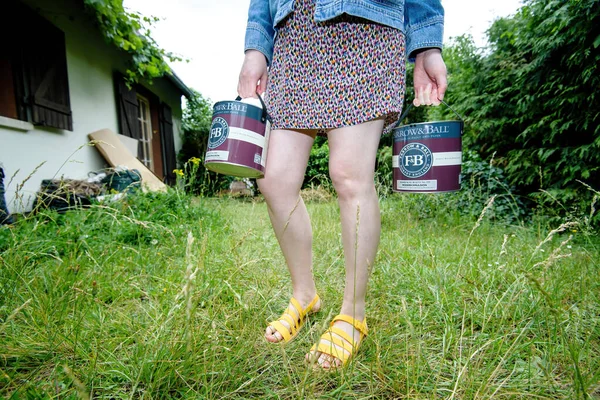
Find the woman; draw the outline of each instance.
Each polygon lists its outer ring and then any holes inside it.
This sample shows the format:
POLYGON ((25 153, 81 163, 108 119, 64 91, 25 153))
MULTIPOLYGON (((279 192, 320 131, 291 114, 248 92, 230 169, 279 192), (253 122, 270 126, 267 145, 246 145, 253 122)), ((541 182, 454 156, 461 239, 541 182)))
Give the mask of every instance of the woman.
POLYGON ((374 184, 374 167, 381 133, 387 133, 401 110, 405 91, 405 57, 415 64, 414 77, 415 105, 439 105, 446 89, 446 68, 441 56, 444 15, 440 0, 251 0, 245 42, 245 58, 239 78, 238 93, 243 99, 265 93, 272 122, 265 175, 257 183, 266 200, 270 219, 291 275, 293 296, 288 307, 279 319, 270 323, 264 336, 270 343, 287 342, 295 337, 305 321, 307 314, 317 312, 321 307, 312 272, 312 234, 310 220, 300 192, 312 144, 317 134, 327 134, 330 151, 329 172, 339 200, 346 273, 344 296, 340 314, 332 320, 329 328, 307 354, 307 359, 325 370, 342 366, 354 355, 367 332, 365 301, 369 274, 375 260, 381 229, 378 199, 374 184))

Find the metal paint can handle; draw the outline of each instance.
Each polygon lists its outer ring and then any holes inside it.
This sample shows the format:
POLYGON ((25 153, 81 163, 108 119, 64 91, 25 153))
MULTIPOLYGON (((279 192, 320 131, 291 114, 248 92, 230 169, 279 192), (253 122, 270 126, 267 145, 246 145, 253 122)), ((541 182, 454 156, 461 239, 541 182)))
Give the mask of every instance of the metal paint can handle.
MULTIPOLYGON (((396 128, 405 118, 413 106, 412 102, 411 102, 406 109, 399 118, 393 125, 390 130, 390 131, 396 128)), ((460 114, 459 114, 443 100, 441 100, 442 105, 443 104, 451 110, 458 118, 461 122, 464 122, 464 120, 461 116, 460 114)))
MULTIPOLYGON (((269 114, 268 113, 266 105, 264 101, 258 92, 257 91, 257 96, 261 104, 263 112, 262 111, 261 122, 265 123, 266 121, 271 122, 271 118, 269 114)), ((235 100, 237 101, 241 101, 242 100, 241 96, 238 95, 235 100)))

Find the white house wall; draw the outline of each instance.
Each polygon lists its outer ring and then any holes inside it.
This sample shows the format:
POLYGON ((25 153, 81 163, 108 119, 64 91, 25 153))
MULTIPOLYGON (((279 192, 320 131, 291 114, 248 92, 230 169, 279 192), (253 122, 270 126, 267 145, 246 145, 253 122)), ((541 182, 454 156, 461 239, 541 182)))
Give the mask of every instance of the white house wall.
MULTIPOLYGON (((106 128, 119 133, 119 128, 114 79, 114 70, 124 70, 126 55, 106 43, 81 9, 73 10, 71 0, 46 1, 25 1, 28 5, 42 4, 40 13, 65 32, 70 99, 73 118, 73 131, 39 127, 0 117, 0 157, 5 173, 6 198, 10 212, 21 212, 29 210, 43 179, 59 178, 86 179, 89 173, 108 166, 95 148, 88 146, 88 133, 106 128), (16 124, 22 125, 18 128, 6 126, 16 124)), ((145 85, 172 108, 176 152, 181 148, 180 128, 181 124, 181 96, 168 82, 159 79, 153 86, 145 85)))

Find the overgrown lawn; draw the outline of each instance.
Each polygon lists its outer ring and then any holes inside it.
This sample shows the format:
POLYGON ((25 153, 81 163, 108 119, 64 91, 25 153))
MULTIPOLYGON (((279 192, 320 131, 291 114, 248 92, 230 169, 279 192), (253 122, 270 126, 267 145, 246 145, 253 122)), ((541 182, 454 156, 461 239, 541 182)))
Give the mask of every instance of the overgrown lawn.
POLYGON ((540 246, 555 227, 537 223, 508 226, 491 223, 485 217, 479 222, 449 213, 423 212, 427 205, 420 196, 399 195, 381 201, 383 230, 378 261, 371 278, 367 314, 371 331, 354 363, 339 373, 316 373, 304 364, 304 355, 326 327, 330 318, 339 311, 344 272, 338 210, 335 201, 308 202, 314 232, 315 276, 324 307, 287 346, 268 344, 262 337, 266 322, 282 313, 291 292, 284 261, 271 229, 264 202, 247 200, 191 198, 171 190, 168 194, 139 196, 120 203, 60 214, 45 212, 0 229, 0 395, 9 398, 346 398, 482 398, 600 398, 600 246, 594 232, 569 224, 540 246))

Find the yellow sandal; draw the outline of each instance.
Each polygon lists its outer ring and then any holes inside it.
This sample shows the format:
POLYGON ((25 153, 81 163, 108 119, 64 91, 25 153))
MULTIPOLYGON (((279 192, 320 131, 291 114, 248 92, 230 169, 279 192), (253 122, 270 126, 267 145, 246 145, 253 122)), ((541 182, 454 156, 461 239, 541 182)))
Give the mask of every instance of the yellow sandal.
MULTIPOLYGON (((368 335, 368 330, 366 318, 361 322, 347 315, 338 315, 331 321, 330 326, 321 336, 319 340, 310 350, 312 357, 311 362, 316 362, 316 351, 334 357, 342 362, 343 368, 358 350, 363 340, 368 335), (349 323, 360 332, 360 342, 355 346, 353 336, 348 334, 340 328, 334 326, 335 321, 343 321, 349 323), (323 340, 330 342, 331 343, 324 343, 323 340)), ((334 364, 331 368, 337 368, 334 364)))
POLYGON ((287 343, 296 337, 300 329, 303 325, 308 314, 313 312, 313 307, 318 303, 320 299, 318 295, 316 295, 309 305, 304 310, 298 301, 292 297, 290 301, 291 305, 284 312, 278 320, 270 322, 268 326, 271 326, 275 331, 280 333, 283 339, 277 342, 271 342, 274 343, 287 343), (281 321, 286 321, 289 325, 289 327, 285 326, 281 321))

